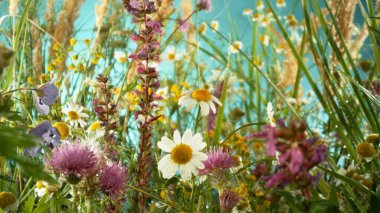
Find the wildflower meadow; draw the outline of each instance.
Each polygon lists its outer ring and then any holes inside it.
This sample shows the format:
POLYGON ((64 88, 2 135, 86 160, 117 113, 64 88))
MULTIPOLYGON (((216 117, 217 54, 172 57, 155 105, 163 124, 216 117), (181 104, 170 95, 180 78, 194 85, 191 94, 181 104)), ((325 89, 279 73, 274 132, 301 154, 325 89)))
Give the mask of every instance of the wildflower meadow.
POLYGON ((380 213, 380 0, 0 0, 0 212, 44 213, 147 212, 213 213, 264 212, 331 212, 380 213))

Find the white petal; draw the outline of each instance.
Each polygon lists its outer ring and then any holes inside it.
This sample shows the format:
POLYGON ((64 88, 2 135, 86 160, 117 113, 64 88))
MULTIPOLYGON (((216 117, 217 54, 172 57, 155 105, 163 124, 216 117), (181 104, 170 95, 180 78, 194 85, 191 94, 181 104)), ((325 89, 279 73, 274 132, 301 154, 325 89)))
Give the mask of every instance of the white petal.
POLYGON ((211 96, 212 100, 218 104, 218 105, 222 106, 222 104, 215 96, 211 96))
POLYGON ((157 144, 160 149, 166 152, 170 153, 175 146, 175 143, 171 140, 165 136, 164 136, 160 139, 162 140, 157 143, 157 144))
POLYGON ((168 179, 174 176, 178 168, 178 165, 174 163, 171 159, 171 155, 169 154, 167 155, 165 155, 158 163, 158 169, 161 171, 164 178, 168 179))
POLYGON ((191 142, 192 136, 192 131, 189 129, 187 129, 184 133, 182 137, 182 143, 187 144, 190 140, 191 142))
POLYGON ((203 161, 207 160, 208 156, 205 154, 201 152, 193 152, 193 160, 203 161))
POLYGON ((174 142, 177 144, 181 144, 181 136, 179 131, 177 130, 175 130, 173 136, 174 142))
POLYGON ((181 165, 180 164, 180 168, 181 178, 185 180, 190 180, 192 176, 191 174, 193 173, 191 171, 192 167, 191 169, 192 165, 189 163, 181 165))
POLYGON ((199 151, 206 147, 207 144, 204 142, 202 142, 202 138, 203 139, 200 133, 196 133, 198 134, 195 134, 189 143, 188 143, 194 151, 199 151))
MULTIPOLYGON (((203 162, 197 159, 193 158, 191 162, 195 168, 200 169, 202 169, 206 166, 202 163, 203 162)), ((195 175, 197 174, 196 172, 195 175)))
POLYGON ((190 100, 186 107, 186 110, 189 111, 195 107, 198 102, 196 100, 192 99, 190 99, 190 100))
POLYGON ((208 102, 212 112, 215 114, 216 113, 216 109, 215 104, 211 101, 208 102))
POLYGON ((203 116, 207 116, 209 113, 209 106, 207 102, 206 102, 200 101, 202 102, 198 102, 200 103, 201 111, 203 116))
POLYGON ((88 118, 90 116, 88 114, 84 113, 79 113, 80 118, 81 117, 88 118))

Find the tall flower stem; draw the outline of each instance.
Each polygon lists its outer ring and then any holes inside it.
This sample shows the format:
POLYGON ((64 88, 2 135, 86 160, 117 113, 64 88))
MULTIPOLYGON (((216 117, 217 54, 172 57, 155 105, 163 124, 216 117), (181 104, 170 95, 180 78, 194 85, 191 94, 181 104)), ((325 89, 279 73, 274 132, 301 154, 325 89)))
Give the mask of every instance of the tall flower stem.
POLYGON ((72 186, 73 200, 73 210, 72 208, 73 213, 77 213, 78 211, 78 196, 77 189, 75 185, 70 185, 72 186))
MULTIPOLYGON (((134 2, 126 0, 123 0, 124 8, 133 16, 133 20, 135 24, 139 25, 139 32, 132 36, 132 40, 137 43, 137 49, 135 53, 129 56, 137 64, 137 68, 139 83, 139 88, 133 92, 140 97, 139 109, 135 111, 135 119, 138 120, 139 130, 140 135, 138 148, 139 148, 137 159, 138 164, 135 178, 137 187, 144 188, 148 186, 151 173, 151 169, 154 162, 151 148, 152 146, 152 125, 160 116, 155 116, 154 111, 157 107, 157 101, 163 99, 155 93, 160 85, 156 68, 153 66, 152 62, 159 62, 160 48, 160 38, 162 33, 161 29, 162 25, 157 19, 156 15, 158 6, 156 6, 154 1, 144 0, 134 2)), ((138 193, 134 200, 134 208, 145 212, 147 208, 147 201, 148 197, 142 193, 138 193)))

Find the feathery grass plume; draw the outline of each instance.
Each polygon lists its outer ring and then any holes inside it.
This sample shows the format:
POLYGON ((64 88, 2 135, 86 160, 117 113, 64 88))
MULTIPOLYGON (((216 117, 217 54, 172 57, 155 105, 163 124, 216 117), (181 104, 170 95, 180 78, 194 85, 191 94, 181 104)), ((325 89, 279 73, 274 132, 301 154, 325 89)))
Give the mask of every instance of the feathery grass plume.
MULTIPOLYGON (((195 38, 196 32, 195 28, 191 20, 192 19, 188 19, 186 23, 187 26, 188 24, 187 36, 186 42, 187 40, 187 50, 192 50, 194 49, 192 45, 190 45, 196 42, 195 38)), ((181 4, 182 13, 181 16, 183 20, 192 14, 193 10, 192 0, 184 0, 181 4)))
MULTIPOLYGON (((74 24, 77 19, 79 16, 79 12, 84 0, 68 0, 63 3, 62 9, 58 14, 57 20, 57 24, 55 25, 54 29, 53 37, 61 44, 63 48, 69 47, 70 43, 70 39, 71 39, 74 32, 74 24)), ((50 55, 50 56, 54 55, 54 47, 56 43, 57 42, 52 42, 52 44, 49 51, 50 55)), ((66 69, 66 63, 60 63, 59 71, 60 70, 62 71, 66 69)), ((63 58, 62 61, 65 62, 67 58, 63 58)))
MULTIPOLYGON (((294 85, 295 82, 298 69, 298 62, 291 49, 289 45, 281 35, 279 32, 274 29, 270 29, 278 39, 279 43, 279 45, 283 45, 284 49, 284 57, 283 64, 284 70, 280 70, 279 80, 279 84, 280 88, 284 89, 288 86, 294 85)), ((301 44, 296 44, 298 50, 299 52, 301 48, 301 44)))
POLYGON ((52 34, 54 33, 55 19, 56 13, 55 8, 55 4, 56 0, 50 0, 46 2, 46 11, 44 14, 44 16, 46 24, 45 30, 50 34, 52 34))
POLYGON ((12 16, 16 16, 18 12, 18 0, 10 0, 9 5, 9 14, 12 16))
POLYGON ((364 44, 365 41, 368 36, 368 29, 365 24, 359 31, 356 37, 351 46, 350 51, 353 58, 355 59, 359 57, 359 54, 360 50, 364 44))
MULTIPOLYGON (((42 42, 42 34, 40 30, 36 27, 32 25, 31 28, 30 33, 31 31, 31 37, 33 46, 32 50, 33 62, 33 67, 34 67, 33 71, 34 71, 33 75, 35 76, 39 76, 43 73, 43 69, 44 59, 42 53, 43 53, 42 42)), ((37 23, 38 20, 37 19, 33 20, 37 23)))
MULTIPOLYGON (((352 40, 352 34, 354 26, 353 22, 355 9, 356 9, 357 0, 342 0, 336 1, 334 0, 329 2, 330 6, 332 10, 332 14, 335 14, 335 18, 337 22, 337 28, 334 27, 332 30, 332 35, 338 46, 341 55, 345 56, 343 43, 345 43, 348 48, 350 48, 352 43, 351 38, 352 40), (341 40, 337 32, 338 30, 342 36, 343 40, 341 40)), ((336 53, 332 53, 331 60, 332 63, 336 63, 337 58, 336 57, 336 53)))
POLYGON ((160 2, 160 6, 158 7, 157 16, 158 16, 157 19, 158 20, 161 22, 165 22, 163 21, 169 16, 176 10, 173 8, 173 0, 161 0, 156 2, 160 2))
POLYGON ((100 5, 96 4, 95 7, 95 25, 97 29, 97 32, 94 40, 94 44, 93 49, 94 49, 102 42, 101 39, 100 32, 101 28, 103 25, 105 17, 106 17, 109 0, 103 0, 103 3, 100 5))

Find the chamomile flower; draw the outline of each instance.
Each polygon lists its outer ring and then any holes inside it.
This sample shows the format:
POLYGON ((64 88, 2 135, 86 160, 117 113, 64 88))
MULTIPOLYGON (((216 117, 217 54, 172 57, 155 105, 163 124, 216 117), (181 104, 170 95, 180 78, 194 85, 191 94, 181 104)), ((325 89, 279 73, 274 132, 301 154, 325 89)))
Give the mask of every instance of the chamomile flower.
POLYGON ((284 51, 284 43, 279 43, 276 48, 276 53, 280 54, 281 53, 284 51))
POLYGON ((261 14, 259 13, 254 13, 251 18, 253 22, 259 21, 261 18, 261 14))
POLYGON ((270 37, 267 35, 260 35, 259 40, 260 38, 260 42, 265 46, 268 46, 269 45, 270 37))
POLYGON ((262 1, 258 1, 256 5, 256 9, 259 11, 262 11, 264 8, 264 2, 262 1))
POLYGON ((114 56, 114 57, 117 61, 121 63, 125 63, 127 59, 126 54, 125 52, 121 51, 115 51, 114 56))
POLYGON ((243 15, 248 16, 252 14, 252 10, 249 8, 245 8, 243 11, 243 15))
POLYGON ((180 98, 178 102, 181 107, 186 107, 186 110, 189 111, 199 104, 201 109, 201 112, 203 116, 207 116, 209 114, 210 108, 213 113, 216 113, 216 108, 214 102, 221 106, 222 104, 215 96, 211 95, 209 91, 206 89, 195 89, 197 90, 193 90, 185 92, 184 91, 184 95, 180 98))
POLYGON ((74 126, 79 124, 81 126, 79 127, 83 127, 87 124, 86 123, 83 119, 83 118, 87 118, 89 117, 88 114, 81 112, 85 109, 82 106, 69 103, 67 108, 65 108, 61 111, 68 116, 67 120, 70 124, 70 125, 74 126))
POLYGON ((285 0, 277 0, 276 5, 278 8, 281 8, 286 6, 286 4, 285 0))
POLYGON ((219 30, 219 22, 217 21, 212 21, 211 24, 211 28, 216 31, 219 30))
POLYGON ((199 133, 193 135, 192 131, 189 129, 184 132, 182 138, 179 131, 175 129, 173 136, 173 140, 172 140, 165 136, 161 138, 157 145, 162 150, 168 154, 163 157, 158 163, 158 169, 161 171, 164 178, 169 179, 173 177, 179 169, 179 171, 182 179, 187 180, 191 179, 192 174, 197 175, 197 169, 204 169, 204 164, 201 162, 207 160, 207 155, 201 152, 202 149, 206 147, 206 143, 201 140, 203 140, 201 134, 199 133))
POLYGON ((179 58, 178 53, 177 55, 176 50, 173 46, 169 46, 167 50, 166 55, 163 57, 169 61, 177 61, 179 58))
POLYGON ((202 22, 200 26, 198 28, 198 32, 201 34, 205 34, 205 33, 207 29, 207 24, 204 22, 202 22))
POLYGON ((262 27, 266 27, 270 24, 271 20, 271 18, 267 16, 264 16, 260 21, 260 26, 262 27))
POLYGON ((240 51, 243 47, 243 46, 242 42, 238 41, 235 41, 229 46, 228 50, 230 53, 235 54, 239 52, 239 49, 240 51))

